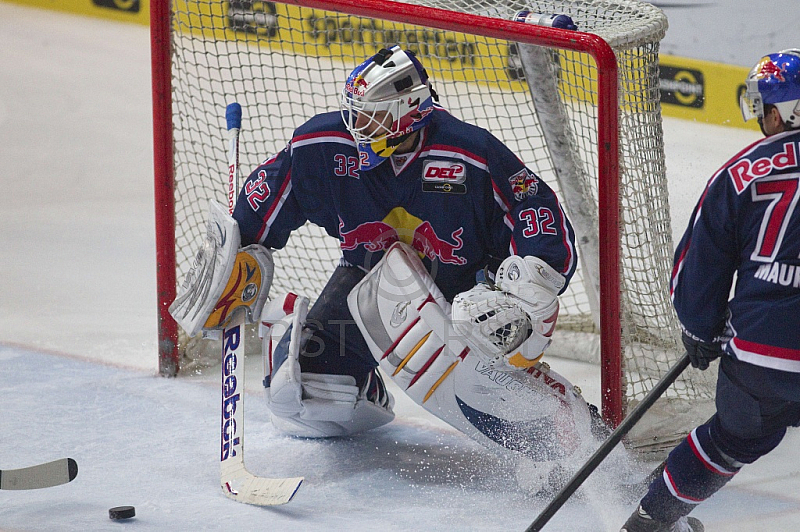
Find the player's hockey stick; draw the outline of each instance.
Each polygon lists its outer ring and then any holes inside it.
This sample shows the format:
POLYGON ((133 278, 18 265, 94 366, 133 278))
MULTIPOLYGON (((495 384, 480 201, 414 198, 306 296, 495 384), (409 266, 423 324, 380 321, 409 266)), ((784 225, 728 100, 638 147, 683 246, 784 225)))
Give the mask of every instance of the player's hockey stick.
MULTIPOLYGON (((651 483, 657 478, 662 477, 668 459, 664 459, 659 465, 654 468, 652 472, 648 474, 645 478, 638 482, 624 486, 627 491, 635 495, 637 500, 641 498, 647 491, 651 483)), ((713 416, 707 420, 702 424, 705 425, 711 423, 713 416)))
POLYGON ((0 470, 0 490, 25 490, 45 488, 65 484, 77 477, 78 467, 76 461, 71 458, 65 458, 24 468, 9 470, 0 470))
MULTIPOLYGON (((262 506, 283 504, 291 500, 302 482, 304 478, 267 478, 255 476, 246 469, 244 462, 244 399, 245 393, 244 312, 237 312, 222 333, 222 408, 221 431, 221 487, 227 497, 245 503, 262 506)), ((241 127, 241 107, 237 102, 227 105, 226 116, 229 135, 228 200, 229 214, 233 213, 239 170, 239 134, 241 127)))
POLYGON ((530 526, 526 530, 526 532, 539 532, 560 508, 598 466, 655 402, 688 366, 690 362, 688 354, 685 354, 650 391, 642 400, 628 415, 589 459, 584 465, 560 491, 530 526))

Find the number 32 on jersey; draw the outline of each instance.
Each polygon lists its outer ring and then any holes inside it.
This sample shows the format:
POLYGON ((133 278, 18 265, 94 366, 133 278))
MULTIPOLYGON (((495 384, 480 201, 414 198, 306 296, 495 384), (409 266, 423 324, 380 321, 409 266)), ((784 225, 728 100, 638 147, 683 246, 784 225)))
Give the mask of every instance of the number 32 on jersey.
POLYGON ((523 229, 522 233, 524 237, 529 238, 539 235, 557 235, 558 231, 555 227, 555 219, 551 209, 544 207, 537 208, 528 208, 519 212, 519 219, 527 224, 523 229))

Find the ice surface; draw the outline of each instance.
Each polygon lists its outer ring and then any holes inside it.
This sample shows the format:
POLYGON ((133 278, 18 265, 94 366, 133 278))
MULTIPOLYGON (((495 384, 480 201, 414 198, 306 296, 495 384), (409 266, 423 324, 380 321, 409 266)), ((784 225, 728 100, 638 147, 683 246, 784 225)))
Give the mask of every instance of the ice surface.
MULTIPOLYGON (((149 36, 146 28, 0 3, 0 228, 0 391, 4 398, 0 414, 0 468, 17 468, 68 456, 78 460, 79 476, 68 485, 31 492, 0 492, 0 531, 117 530, 126 525, 138 530, 446 530, 524 530, 546 503, 516 489, 510 467, 396 393, 398 419, 388 426, 358 437, 324 441, 294 440, 278 435, 268 422, 258 383, 259 360, 248 360, 246 461, 254 474, 307 477, 293 502, 273 510, 251 507, 225 499, 218 486, 219 410, 218 377, 215 372, 169 380, 157 377, 149 36), (128 524, 108 520, 108 507, 133 504, 138 516, 128 524)), ((695 511, 710 531, 794 530, 800 519, 800 499, 795 478, 800 469, 800 436, 793 430, 779 449, 740 473, 726 489, 695 511)), ((679 235, 706 180, 721 163, 757 136, 749 131, 665 120, 666 146, 674 229, 679 235)), ((581 497, 562 508, 546 530, 585 531, 616 530, 632 508, 606 493, 604 482, 614 472, 598 471, 581 497)), ((552 366, 581 387, 589 400, 598 401, 596 366, 552 359, 552 366)))

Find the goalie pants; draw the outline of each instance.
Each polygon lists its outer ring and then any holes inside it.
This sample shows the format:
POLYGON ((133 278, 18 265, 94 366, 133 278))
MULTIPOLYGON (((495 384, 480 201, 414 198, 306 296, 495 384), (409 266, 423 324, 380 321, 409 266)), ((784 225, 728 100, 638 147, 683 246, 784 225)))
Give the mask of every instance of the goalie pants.
POLYGON ((669 454, 662 476, 653 481, 641 503, 644 510, 656 520, 671 523, 690 512, 699 504, 721 488, 746 464, 752 463, 776 448, 785 435, 788 426, 800 426, 800 373, 785 372, 741 362, 729 356, 723 356, 719 368, 716 396, 717 413, 705 424, 698 427, 669 454))
POLYGON ((368 375, 377 365, 362 335, 354 321, 347 305, 347 296, 354 286, 365 276, 365 272, 356 267, 338 266, 308 313, 305 328, 314 333, 301 349, 299 361, 302 372, 343 375, 350 375, 354 377, 359 388, 363 386, 368 375))

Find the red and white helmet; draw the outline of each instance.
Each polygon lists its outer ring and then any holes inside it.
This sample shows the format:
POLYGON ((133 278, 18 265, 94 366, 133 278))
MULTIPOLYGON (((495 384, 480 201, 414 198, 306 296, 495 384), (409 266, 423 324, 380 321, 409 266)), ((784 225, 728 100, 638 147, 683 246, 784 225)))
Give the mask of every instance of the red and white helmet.
POLYGON ((428 79, 427 73, 415 56, 396 45, 389 49, 382 49, 353 70, 347 79, 342 94, 340 109, 344 123, 358 145, 362 169, 371 169, 390 156, 401 142, 410 134, 426 126, 433 110, 435 95, 428 79))

